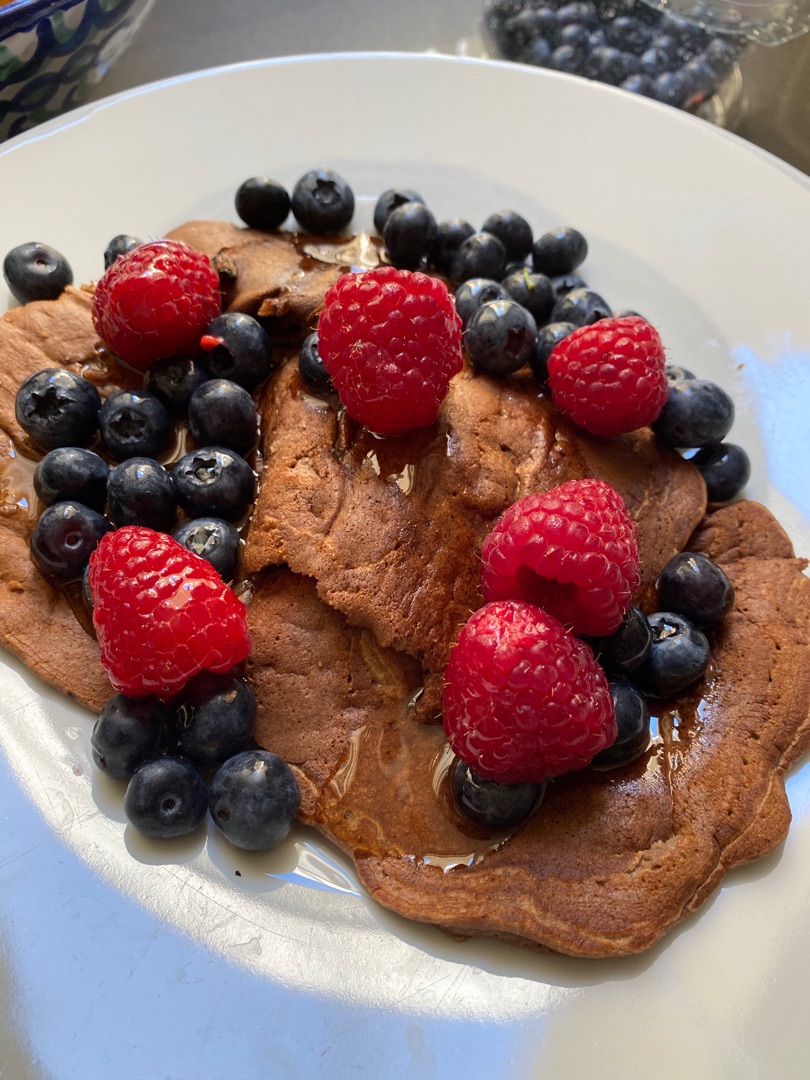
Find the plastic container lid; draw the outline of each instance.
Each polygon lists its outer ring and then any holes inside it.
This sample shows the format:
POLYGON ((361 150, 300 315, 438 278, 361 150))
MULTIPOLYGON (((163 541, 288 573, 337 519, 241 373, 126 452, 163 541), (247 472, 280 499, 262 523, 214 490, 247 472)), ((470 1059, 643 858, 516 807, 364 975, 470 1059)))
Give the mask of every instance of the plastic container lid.
POLYGON ((762 45, 776 45, 799 36, 810 28, 810 0, 644 0, 650 7, 679 16, 709 31, 745 38, 762 45))

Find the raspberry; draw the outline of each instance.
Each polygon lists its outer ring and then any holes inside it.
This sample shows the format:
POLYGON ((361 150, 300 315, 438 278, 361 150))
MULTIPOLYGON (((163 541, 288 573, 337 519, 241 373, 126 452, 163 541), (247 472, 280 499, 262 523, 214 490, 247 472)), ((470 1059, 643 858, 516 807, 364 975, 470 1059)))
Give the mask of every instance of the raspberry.
POLYGON ((548 379, 554 404, 579 427, 597 436, 613 436, 633 431, 652 423, 661 411, 667 398, 664 349, 657 331, 641 317, 605 318, 576 330, 555 346, 548 361, 548 379))
POLYGON ((95 329, 104 342, 125 361, 141 370, 146 370, 153 361, 170 356, 196 354, 201 336, 207 326, 221 311, 219 279, 206 256, 177 241, 160 240, 141 245, 116 260, 98 282, 93 300, 92 312, 95 329))
POLYGON ((588 765, 594 756, 615 741, 617 730, 613 700, 608 680, 589 647, 566 631, 562 624, 541 609, 520 601, 496 601, 476 611, 462 629, 446 668, 443 707, 444 728, 452 751, 485 779, 507 783, 537 782, 588 765))
POLYGON ((89 586, 94 601, 93 620, 101 650, 101 660, 115 689, 133 698, 151 695, 163 698, 176 694, 192 676, 203 670, 224 674, 247 657, 250 648, 245 607, 209 563, 187 550, 170 536, 139 526, 126 526, 106 535, 90 559, 89 586))
POLYGON ((571 480, 545 493, 526 496, 506 510, 484 541, 482 552, 483 591, 485 600, 520 599, 536 605, 551 613, 577 635, 607 636, 618 629, 640 579, 635 526, 620 495, 607 483, 594 479, 571 480))
POLYGON ((327 293, 318 326, 319 353, 348 414, 377 434, 394 435, 435 422, 452 377, 462 368, 461 324, 452 298, 441 281, 416 272, 383 267, 363 273, 344 275, 327 293))

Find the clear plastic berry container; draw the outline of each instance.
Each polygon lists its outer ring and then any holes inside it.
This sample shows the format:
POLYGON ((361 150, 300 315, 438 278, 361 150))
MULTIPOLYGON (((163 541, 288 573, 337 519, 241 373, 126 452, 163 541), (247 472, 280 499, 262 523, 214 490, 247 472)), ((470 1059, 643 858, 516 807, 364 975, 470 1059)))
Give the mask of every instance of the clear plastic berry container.
POLYGON ((506 59, 573 74, 626 89, 722 123, 740 93, 739 61, 752 42, 773 45, 798 35, 810 27, 810 0, 762 0, 738 3, 733 0, 485 0, 483 11, 484 34, 491 53, 506 59))
POLYGON ((746 39, 762 45, 779 45, 810 30, 810 0, 644 0, 651 6, 663 12, 668 12, 714 32, 746 39))

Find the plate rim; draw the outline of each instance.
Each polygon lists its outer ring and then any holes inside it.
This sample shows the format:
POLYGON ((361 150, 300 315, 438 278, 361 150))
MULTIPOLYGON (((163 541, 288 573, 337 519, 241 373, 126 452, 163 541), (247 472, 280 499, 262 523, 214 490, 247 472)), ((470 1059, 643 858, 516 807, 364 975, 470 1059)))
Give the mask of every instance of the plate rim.
MULTIPOLYGON (((304 54, 297 56, 256 60, 218 66, 160 80, 92 102, 47 124, 16 137, 12 149, 33 139, 64 130, 84 116, 109 108, 120 101, 132 98, 142 99, 147 94, 179 82, 187 82, 226 75, 230 72, 250 68, 278 68, 295 64, 337 60, 348 61, 362 58, 385 59, 402 59, 432 63, 449 60, 456 64, 494 67, 522 71, 520 66, 509 62, 467 57, 446 56, 441 54, 379 53, 340 53, 304 54)), ((810 190, 810 179, 798 170, 740 137, 708 125, 714 139, 718 133, 724 135, 756 156, 778 166, 792 178, 799 180, 803 189, 810 190)), ((581 79, 557 73, 539 71, 534 73, 544 80, 584 83, 581 79)), ((649 100, 646 106, 674 112, 690 125, 708 123, 649 100)), ((626 93, 613 88, 600 85, 598 92, 627 97, 626 93)), ((466 963, 475 964, 475 957, 469 956, 466 963)), ((0 162, 4 147, 0 145, 0 162)), ((485 1023, 492 1022, 488 1016, 485 1023)))
POLYGON ((632 108, 653 109, 661 115, 669 115, 675 123, 684 123, 726 140, 740 152, 747 153, 762 162, 770 164, 810 192, 810 176, 795 166, 737 133, 679 109, 607 84, 566 73, 487 56, 464 56, 442 52, 413 52, 382 50, 359 50, 292 54, 288 56, 268 57, 216 65, 154 80, 88 102, 0 143, 0 161, 5 153, 33 140, 51 135, 99 111, 105 110, 127 100, 148 95, 178 84, 226 77, 231 73, 249 70, 272 70, 284 67, 339 62, 349 64, 367 60, 375 62, 449 64, 456 66, 500 69, 524 77, 591 88, 587 91, 637 103, 632 108))

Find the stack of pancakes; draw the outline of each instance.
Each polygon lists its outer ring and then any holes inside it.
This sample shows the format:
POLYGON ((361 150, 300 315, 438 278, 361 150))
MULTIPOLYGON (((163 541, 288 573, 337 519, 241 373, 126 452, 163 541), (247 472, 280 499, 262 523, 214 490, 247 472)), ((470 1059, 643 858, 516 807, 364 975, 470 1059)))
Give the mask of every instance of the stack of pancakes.
MULTIPOLYGON (((707 897, 731 866, 760 857, 783 840, 791 820, 782 775, 810 743, 810 583, 783 530, 763 507, 748 501, 706 511, 704 482, 692 464, 656 442, 648 430, 609 440, 588 436, 564 421, 528 374, 497 380, 466 369, 454 379, 437 424, 396 438, 377 439, 331 403, 308 394, 297 371, 297 343, 313 327, 327 287, 358 257, 373 259, 373 244, 330 244, 284 234, 270 235, 219 222, 193 222, 169 234, 209 254, 228 283, 227 307, 264 317, 275 337, 279 366, 261 394, 262 438, 255 463, 261 483, 242 552, 253 649, 246 670, 260 703, 256 739, 291 763, 302 786, 301 820, 323 831, 353 858, 364 886, 385 907, 460 935, 488 935, 577 955, 612 956, 643 950, 707 897), (736 588, 736 607, 712 635, 713 660, 705 679, 683 699, 659 704, 656 738, 633 764, 611 771, 586 770, 554 780, 531 821, 508 835, 486 833, 457 817, 447 794, 448 757, 440 721, 441 674, 459 627, 480 604, 480 544, 499 515, 518 498, 585 475, 604 479, 622 494, 637 524, 643 579, 636 601, 654 611, 656 577, 662 565, 680 549, 702 550, 724 568, 736 588)), ((37 510, 31 484, 35 452, 14 419, 14 395, 26 376, 46 366, 66 366, 95 380, 103 394, 131 380, 104 351, 91 326, 89 291, 70 289, 58 300, 13 309, 0 323, 0 425, 8 456, 0 460, 0 640, 38 674, 96 712, 111 693, 86 616, 70 590, 54 590, 33 568, 26 548, 37 510)))

